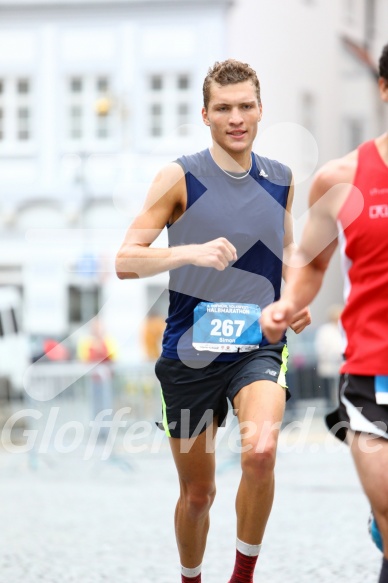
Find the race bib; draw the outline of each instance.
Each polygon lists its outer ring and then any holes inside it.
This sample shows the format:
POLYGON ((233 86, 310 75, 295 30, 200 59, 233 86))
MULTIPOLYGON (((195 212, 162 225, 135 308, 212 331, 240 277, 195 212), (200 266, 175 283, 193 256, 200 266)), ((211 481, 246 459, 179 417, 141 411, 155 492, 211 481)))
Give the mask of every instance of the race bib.
POLYGON ((376 403, 380 405, 388 405, 388 376, 375 376, 375 389, 376 403))
POLYGON ((259 320, 261 313, 260 306, 253 304, 199 302, 194 310, 193 347, 199 351, 224 352, 248 352, 257 349, 262 339, 262 334, 259 320))

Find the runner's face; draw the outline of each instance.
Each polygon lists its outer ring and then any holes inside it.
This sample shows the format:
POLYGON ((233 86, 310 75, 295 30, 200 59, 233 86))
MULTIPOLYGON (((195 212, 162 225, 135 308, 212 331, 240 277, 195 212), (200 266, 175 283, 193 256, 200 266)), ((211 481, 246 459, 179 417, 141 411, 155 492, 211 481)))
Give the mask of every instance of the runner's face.
POLYGON ((209 104, 207 110, 203 107, 202 114, 204 123, 210 127, 213 140, 232 156, 239 155, 251 150, 253 142, 257 133, 257 126, 262 114, 262 109, 258 102, 256 89, 250 80, 239 83, 221 86, 212 81, 209 104))

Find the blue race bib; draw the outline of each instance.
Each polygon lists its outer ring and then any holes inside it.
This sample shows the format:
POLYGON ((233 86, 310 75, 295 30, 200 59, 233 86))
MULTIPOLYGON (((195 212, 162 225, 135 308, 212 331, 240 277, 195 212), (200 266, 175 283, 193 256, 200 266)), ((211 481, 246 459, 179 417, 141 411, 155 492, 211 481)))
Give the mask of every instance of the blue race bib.
POLYGON ((253 304, 199 302, 194 310, 193 347, 199 351, 224 352, 248 352, 257 349, 262 339, 262 333, 259 321, 261 313, 260 306, 253 304))
POLYGON ((380 405, 388 405, 388 376, 378 375, 380 376, 375 376, 375 389, 376 403, 380 405))

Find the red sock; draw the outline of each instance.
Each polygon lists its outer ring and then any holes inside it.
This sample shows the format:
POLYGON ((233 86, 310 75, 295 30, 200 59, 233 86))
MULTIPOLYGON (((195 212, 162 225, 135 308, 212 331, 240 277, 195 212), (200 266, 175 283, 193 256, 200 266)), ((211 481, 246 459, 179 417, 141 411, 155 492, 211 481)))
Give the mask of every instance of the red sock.
POLYGON ((229 583, 253 583, 253 575, 255 567, 259 555, 250 556, 244 555, 238 550, 236 550, 236 560, 234 570, 231 578, 229 583))
POLYGON ((195 577, 192 577, 192 578, 184 576, 183 574, 181 575, 182 579, 182 583, 201 583, 201 573, 195 577))

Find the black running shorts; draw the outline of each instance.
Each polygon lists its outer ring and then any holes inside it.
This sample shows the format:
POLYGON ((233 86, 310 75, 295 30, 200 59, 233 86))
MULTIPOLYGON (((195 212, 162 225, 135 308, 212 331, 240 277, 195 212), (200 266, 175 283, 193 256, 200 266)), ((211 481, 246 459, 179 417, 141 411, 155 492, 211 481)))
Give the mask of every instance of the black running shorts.
POLYGON ((388 405, 381 405, 376 402, 376 394, 375 390, 376 376, 369 376, 345 374, 340 376, 339 393, 339 407, 334 411, 326 416, 326 423, 331 432, 340 440, 345 441, 348 428, 356 432, 364 432, 380 436, 388 439, 388 405))
POLYGON ((182 438, 195 436, 202 432, 213 423, 213 418, 217 417, 218 426, 223 425, 228 411, 228 399, 232 405, 235 396, 243 387, 260 380, 269 380, 280 385, 286 389, 289 398, 285 377, 288 353, 287 346, 283 344, 264 346, 232 362, 213 362, 205 365, 199 369, 196 361, 194 369, 178 360, 160 357, 155 366, 155 373, 161 384, 163 421, 157 425, 165 431, 168 436, 182 438))

